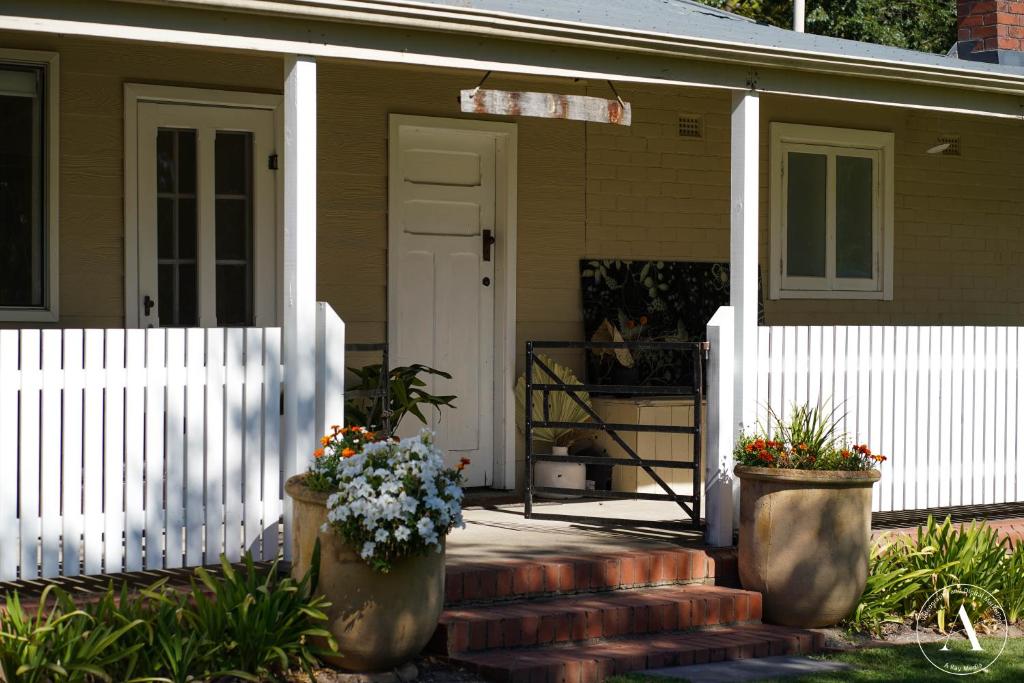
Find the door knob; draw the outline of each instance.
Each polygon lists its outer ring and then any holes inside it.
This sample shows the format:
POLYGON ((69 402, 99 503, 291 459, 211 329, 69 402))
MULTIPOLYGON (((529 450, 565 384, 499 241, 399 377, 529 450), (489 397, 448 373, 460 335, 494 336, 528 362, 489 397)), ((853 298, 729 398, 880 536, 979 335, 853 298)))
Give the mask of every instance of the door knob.
POLYGON ((483 261, 487 262, 491 261, 491 255, 492 247, 495 243, 496 239, 491 230, 487 229, 482 231, 482 245, 483 261))

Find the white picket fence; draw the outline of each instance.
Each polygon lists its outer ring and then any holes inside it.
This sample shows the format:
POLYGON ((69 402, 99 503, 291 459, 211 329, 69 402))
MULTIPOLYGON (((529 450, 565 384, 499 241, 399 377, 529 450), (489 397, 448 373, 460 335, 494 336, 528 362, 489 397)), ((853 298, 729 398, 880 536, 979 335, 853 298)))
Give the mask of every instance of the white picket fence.
POLYGON ((882 479, 875 489, 874 511, 892 511, 1024 501, 1024 361, 1024 328, 1001 327, 760 327, 757 340, 756 392, 758 422, 769 424, 769 408, 780 416, 787 415, 793 404, 818 403, 836 409, 842 430, 889 458, 881 467, 882 479))
POLYGON ((216 562, 222 552, 235 561, 247 550, 257 559, 277 556, 282 509, 281 416, 281 332, 279 328, 219 329, 0 330, 0 577, 4 580, 191 566, 216 562))

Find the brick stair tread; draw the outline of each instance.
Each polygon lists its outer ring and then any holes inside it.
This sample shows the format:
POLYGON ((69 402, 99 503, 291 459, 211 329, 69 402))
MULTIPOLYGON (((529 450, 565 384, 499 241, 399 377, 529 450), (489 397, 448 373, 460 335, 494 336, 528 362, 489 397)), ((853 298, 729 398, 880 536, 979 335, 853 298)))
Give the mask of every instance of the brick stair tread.
POLYGON ((760 621, 761 615, 761 598, 760 593, 702 584, 679 584, 650 588, 560 596, 544 599, 530 599, 485 605, 452 607, 444 612, 430 649, 434 652, 447 654, 488 649, 542 645, 646 633, 655 633, 710 626, 760 621))
POLYGON ((819 633, 791 628, 760 624, 749 624, 706 630, 626 637, 561 647, 500 649, 450 656, 449 661, 497 683, 542 682, 559 683, 596 683, 610 676, 648 669, 768 656, 810 654, 824 648, 824 636, 819 633))
POLYGON ((728 551, 717 551, 680 547, 663 547, 605 556, 546 558, 533 561, 515 561, 449 566, 446 573, 446 606, 452 606, 475 602, 513 599, 546 595, 558 595, 692 582, 709 582, 735 584, 735 553, 728 551))

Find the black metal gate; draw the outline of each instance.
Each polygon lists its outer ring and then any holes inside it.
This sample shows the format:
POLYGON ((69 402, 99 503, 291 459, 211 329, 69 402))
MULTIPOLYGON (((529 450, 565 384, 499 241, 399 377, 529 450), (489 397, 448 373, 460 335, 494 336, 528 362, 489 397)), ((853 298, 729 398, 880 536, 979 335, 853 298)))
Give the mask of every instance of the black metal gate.
MULTIPOLYGON (((708 347, 706 342, 575 342, 529 341, 526 345, 525 376, 525 423, 526 475, 524 517, 565 519, 562 515, 547 515, 534 512, 533 498, 536 493, 572 495, 588 498, 669 501, 675 502, 686 517, 685 523, 694 528, 700 528, 702 418, 704 391, 704 364, 708 347), (691 356, 693 365, 692 386, 645 386, 598 384, 565 384, 538 355, 539 350, 613 350, 617 349, 674 352, 691 356), (553 462, 640 467, 665 493, 645 493, 605 490, 584 490, 535 486, 534 473, 536 462, 553 462), (693 425, 618 424, 606 422, 596 411, 578 396, 579 392, 594 394, 690 398, 694 400, 693 425), (625 452, 628 458, 570 455, 566 456, 535 452, 533 444, 533 430, 544 427, 603 431, 625 452), (662 460, 643 457, 620 436, 619 432, 648 432, 693 435, 693 461, 662 460), (551 392, 564 392, 591 418, 586 422, 563 422, 550 419, 549 404, 551 392), (677 493, 653 468, 692 470, 692 492, 684 494, 677 493), (541 420, 533 419, 534 391, 542 392, 541 420)), ((584 521, 630 523, 636 520, 610 520, 573 516, 575 520, 584 521)), ((656 522, 642 522, 647 526, 657 526, 656 522)))

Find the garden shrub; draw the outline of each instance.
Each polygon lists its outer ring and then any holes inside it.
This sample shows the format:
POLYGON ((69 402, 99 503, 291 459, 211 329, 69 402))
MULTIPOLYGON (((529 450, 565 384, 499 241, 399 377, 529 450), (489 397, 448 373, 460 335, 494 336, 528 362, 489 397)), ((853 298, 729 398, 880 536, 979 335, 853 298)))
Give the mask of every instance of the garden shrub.
MULTIPOLYGON (((919 528, 915 537, 899 536, 892 538, 884 536, 876 540, 871 552, 868 581, 860 602, 846 624, 853 630, 880 633, 886 623, 905 623, 913 618, 932 594, 958 584, 969 584, 982 588, 995 596, 1011 622, 1020 621, 1024 615, 1024 546, 1010 552, 1007 539, 1000 539, 998 532, 980 521, 962 527, 954 526, 949 516, 940 524, 930 516, 927 524, 919 528)), ((961 604, 946 592, 944 609, 937 610, 933 625, 943 632, 961 604)), ((984 623, 994 618, 986 606, 977 600, 964 603, 973 621, 984 623)))
POLYGON ((316 641, 335 648, 333 638, 319 625, 327 619, 323 609, 328 606, 322 597, 312 597, 317 577, 312 573, 298 581, 279 573, 276 561, 269 569, 258 569, 247 555, 242 571, 236 570, 222 556, 223 576, 215 577, 204 569, 197 569, 190 592, 172 589, 162 580, 136 593, 125 584, 117 591, 112 584, 97 600, 77 609, 69 593, 51 585, 43 591, 36 611, 25 611, 16 592, 6 595, 7 610, 0 612, 0 678, 7 683, 76 683, 166 681, 173 683, 212 680, 276 681, 286 669, 303 668, 310 676, 321 652, 316 641))

